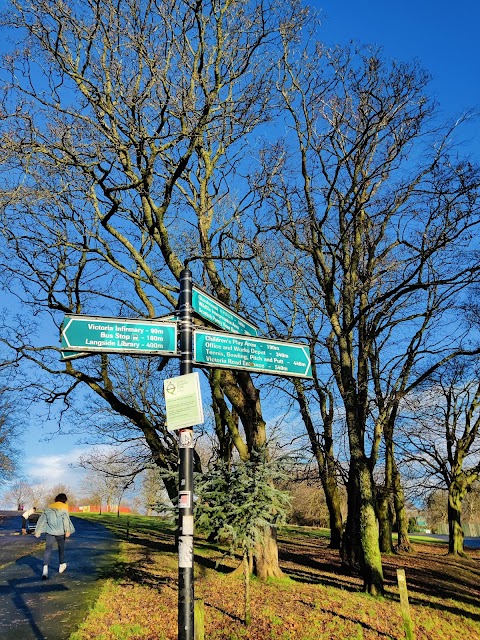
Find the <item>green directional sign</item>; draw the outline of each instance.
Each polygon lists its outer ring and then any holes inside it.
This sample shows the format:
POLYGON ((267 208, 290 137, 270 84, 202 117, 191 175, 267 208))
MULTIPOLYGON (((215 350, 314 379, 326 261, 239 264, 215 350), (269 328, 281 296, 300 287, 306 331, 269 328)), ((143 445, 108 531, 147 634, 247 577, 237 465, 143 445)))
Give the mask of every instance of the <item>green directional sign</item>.
POLYGON ((94 352, 166 355, 178 355, 177 350, 177 324, 173 322, 165 322, 154 320, 135 320, 119 318, 111 318, 88 316, 70 315, 65 317, 61 334, 61 344, 64 351, 64 359, 68 359, 73 352, 90 353, 94 352))
POLYGON ((192 290, 192 307, 203 318, 225 330, 234 333, 245 335, 258 336, 258 328, 224 305, 214 298, 194 286, 192 290))
POLYGON ((256 373, 263 373, 308 378, 312 377, 310 354, 308 346, 294 343, 277 341, 260 338, 248 338, 243 336, 202 330, 194 330, 194 362, 213 367, 242 369, 256 373))
POLYGON ((65 350, 61 351, 61 356, 60 360, 63 361, 70 361, 76 359, 87 357, 92 354, 88 353, 84 353, 75 351, 63 351, 65 350))

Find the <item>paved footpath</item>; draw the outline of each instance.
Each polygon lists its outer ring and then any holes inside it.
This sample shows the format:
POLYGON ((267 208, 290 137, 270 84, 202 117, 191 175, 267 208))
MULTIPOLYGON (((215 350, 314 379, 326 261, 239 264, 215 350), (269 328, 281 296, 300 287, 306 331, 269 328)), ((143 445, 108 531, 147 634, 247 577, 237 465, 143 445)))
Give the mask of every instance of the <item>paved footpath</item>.
POLYGON ((43 550, 45 537, 38 539, 31 535, 19 535, 21 524, 21 512, 0 511, 0 640, 67 640, 86 616, 89 607, 94 604, 98 582, 112 563, 118 544, 114 536, 102 526, 79 518, 72 518, 76 531, 66 542, 66 553, 67 571, 62 574, 58 574, 58 554, 54 547, 48 580, 41 580, 43 550))

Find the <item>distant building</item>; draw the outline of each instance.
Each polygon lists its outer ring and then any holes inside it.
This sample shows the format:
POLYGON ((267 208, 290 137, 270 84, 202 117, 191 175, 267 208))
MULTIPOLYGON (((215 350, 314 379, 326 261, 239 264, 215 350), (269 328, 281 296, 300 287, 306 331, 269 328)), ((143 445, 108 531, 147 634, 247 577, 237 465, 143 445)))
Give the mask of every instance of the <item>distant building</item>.
POLYGON ((427 528, 428 530, 426 519, 422 516, 418 516, 415 518, 416 522, 416 527, 418 532, 423 533, 427 533, 427 528))
POLYGON ((125 513, 131 513, 130 507, 126 506, 117 506, 107 505, 103 506, 97 505, 83 505, 69 509, 72 511, 84 512, 88 513, 92 512, 93 513, 118 513, 116 512, 125 513))

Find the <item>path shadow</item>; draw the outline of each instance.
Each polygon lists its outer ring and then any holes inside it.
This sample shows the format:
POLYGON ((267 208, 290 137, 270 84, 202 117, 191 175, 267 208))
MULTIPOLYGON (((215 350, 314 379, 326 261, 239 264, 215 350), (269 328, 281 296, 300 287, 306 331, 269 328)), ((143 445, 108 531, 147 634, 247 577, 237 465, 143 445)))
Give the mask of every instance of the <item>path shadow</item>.
POLYGON ((16 560, 16 565, 24 565, 30 567, 37 577, 41 575, 41 573, 43 566, 43 560, 35 557, 31 555, 26 555, 16 560))
POLYGON ((5 585, 0 585, 0 596, 10 596, 11 602, 21 618, 28 623, 34 637, 39 640, 43 640, 45 636, 42 632, 36 619, 25 598, 34 594, 42 595, 65 591, 69 589, 63 584, 49 584, 41 580, 41 571, 42 561, 31 556, 25 556, 17 560, 16 564, 29 566, 34 574, 34 576, 25 578, 8 580, 5 585))

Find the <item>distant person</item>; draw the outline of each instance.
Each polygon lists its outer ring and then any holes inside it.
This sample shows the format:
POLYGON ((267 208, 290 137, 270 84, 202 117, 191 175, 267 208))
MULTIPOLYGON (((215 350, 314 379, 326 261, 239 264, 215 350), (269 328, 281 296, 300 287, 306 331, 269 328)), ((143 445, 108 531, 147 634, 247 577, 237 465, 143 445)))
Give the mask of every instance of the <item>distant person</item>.
POLYGON ((22 512, 22 525, 21 532, 22 536, 27 534, 26 526, 27 528, 27 523, 29 516, 36 512, 36 506, 33 506, 33 507, 22 512))
POLYGON ((54 543, 56 540, 57 544, 59 557, 59 573, 63 573, 67 567, 65 560, 65 539, 69 537, 75 530, 68 513, 67 497, 63 492, 56 496, 55 500, 41 515, 37 523, 35 535, 38 539, 42 533, 46 532, 46 546, 43 559, 43 566, 42 579, 46 580, 48 577, 49 566, 54 543))

